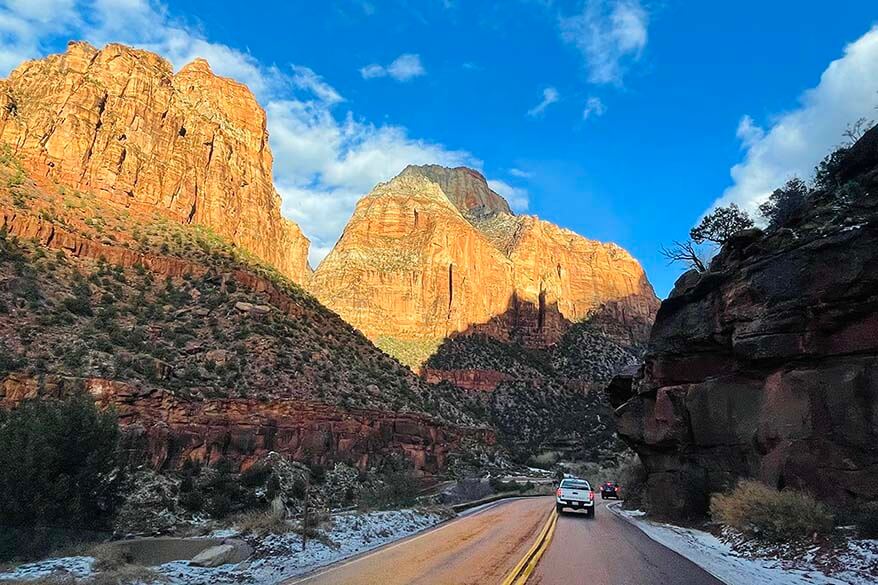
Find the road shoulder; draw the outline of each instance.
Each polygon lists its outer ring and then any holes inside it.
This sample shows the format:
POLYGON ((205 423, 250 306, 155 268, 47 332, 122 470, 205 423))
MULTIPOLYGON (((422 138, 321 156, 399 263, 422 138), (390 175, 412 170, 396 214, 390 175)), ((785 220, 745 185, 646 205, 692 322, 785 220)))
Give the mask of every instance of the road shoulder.
POLYGON ((861 576, 856 569, 846 571, 842 574, 834 573, 830 577, 815 567, 804 564, 797 566, 786 560, 778 558, 751 558, 733 550, 732 546, 708 532, 650 521, 641 512, 622 510, 620 502, 606 505, 614 514, 637 528, 649 538, 689 560, 719 580, 729 585, 744 583, 751 585, 811 585, 818 583, 829 585, 864 585, 875 582, 864 572, 861 576))

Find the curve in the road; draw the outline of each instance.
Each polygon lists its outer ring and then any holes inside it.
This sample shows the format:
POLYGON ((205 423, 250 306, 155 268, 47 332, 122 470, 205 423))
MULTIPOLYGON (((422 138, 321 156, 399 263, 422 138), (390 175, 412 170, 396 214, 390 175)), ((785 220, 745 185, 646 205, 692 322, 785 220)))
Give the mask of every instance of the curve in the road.
MULTIPOLYGON (((289 580, 285 585, 488 585, 502 582, 518 564, 528 557, 554 511, 554 498, 546 497, 504 501, 492 504, 430 530, 329 567, 310 575, 289 580)), ((723 584, 690 561, 656 542, 603 506, 599 506, 594 519, 586 518, 581 512, 560 515, 554 525, 554 533, 533 573, 527 581, 528 585, 719 585, 723 584)))
POLYGON ((418 535, 333 566, 311 575, 286 581, 286 585, 304 584, 311 585, 477 585, 500 583, 529 549, 535 536, 555 509, 548 497, 504 501, 496 503, 418 535))

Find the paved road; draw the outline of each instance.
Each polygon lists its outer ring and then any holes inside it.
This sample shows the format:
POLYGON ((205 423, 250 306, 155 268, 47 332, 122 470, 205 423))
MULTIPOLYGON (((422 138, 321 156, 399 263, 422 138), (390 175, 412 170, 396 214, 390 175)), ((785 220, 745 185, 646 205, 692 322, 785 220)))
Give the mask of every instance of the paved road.
MULTIPOLYGON (((504 501, 429 531, 329 568, 309 577, 292 579, 288 584, 319 585, 484 585, 499 584, 528 550, 553 509, 553 498, 548 497, 504 501)), ((568 513, 559 518, 552 541, 528 585, 661 585, 723 585, 692 563, 651 540, 601 504, 594 519, 586 519, 583 514, 568 513)))
POLYGON ((582 584, 613 585, 722 585, 722 583, 690 561, 645 536, 639 529, 614 514, 600 501, 593 519, 587 519, 582 512, 568 512, 559 517, 552 542, 529 580, 528 585, 582 584))
POLYGON ((527 498, 500 502, 480 512, 465 516, 422 534, 384 548, 305 579, 292 579, 288 584, 300 583, 310 585, 486 585, 499 584, 525 554, 552 511, 552 501, 548 498, 527 498))

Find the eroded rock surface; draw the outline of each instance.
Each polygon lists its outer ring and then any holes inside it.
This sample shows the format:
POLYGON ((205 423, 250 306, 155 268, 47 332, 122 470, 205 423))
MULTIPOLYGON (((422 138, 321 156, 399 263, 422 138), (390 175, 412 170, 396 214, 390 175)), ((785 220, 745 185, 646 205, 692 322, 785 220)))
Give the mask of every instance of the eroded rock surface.
POLYGON ((427 350, 414 365, 419 366, 440 341, 458 333, 483 332, 501 340, 518 342, 530 347, 546 347, 558 342, 570 325, 600 312, 626 344, 644 343, 658 303, 640 264, 619 246, 592 241, 534 217, 513 215, 502 197, 490 190, 482 175, 466 168, 448 169, 432 166, 407 168, 395 179, 379 185, 360 201, 339 242, 315 272, 309 287, 321 301, 374 340, 391 339, 401 343, 426 343, 427 350))
POLYGON ((4 80, 0 80, 0 141, 21 161, 33 178, 43 177, 71 188, 92 192, 146 218, 157 212, 177 222, 203 225, 254 254, 297 282, 304 283, 310 271, 307 261, 308 241, 296 225, 280 216, 280 199, 272 184, 272 155, 268 143, 265 114, 246 85, 214 75, 205 60, 197 59, 174 74, 170 63, 156 54, 112 43, 99 50, 83 42, 69 43, 66 53, 23 63, 4 80))
POLYGON ((810 490, 819 497, 841 502, 878 499, 878 222, 878 133, 873 130, 848 152, 836 174, 836 183, 812 194, 804 209, 790 225, 765 235, 758 230, 743 231, 726 244, 705 274, 685 273, 658 312, 644 366, 637 375, 616 379, 610 388, 620 435, 639 453, 648 471, 648 502, 652 511, 677 516, 705 512, 710 492, 724 490, 741 477, 754 477, 780 488, 788 486, 810 490))
POLYGON ((10 374, 0 381, 0 406, 8 408, 25 399, 53 397, 84 391, 90 393, 98 404, 115 409, 124 432, 123 444, 130 464, 146 464, 154 470, 176 470, 190 462, 208 464, 224 461, 236 469, 244 469, 275 451, 296 460, 306 460, 329 464, 342 461, 364 470, 396 454, 403 454, 418 471, 435 474, 443 468, 449 454, 460 447, 465 438, 489 445, 494 442, 493 432, 485 429, 465 429, 439 423, 420 413, 405 413, 382 410, 340 408, 334 405, 307 400, 278 398, 268 401, 249 398, 194 399, 178 396, 161 389, 150 389, 135 383, 104 379, 49 376, 39 380, 21 374, 10 374))

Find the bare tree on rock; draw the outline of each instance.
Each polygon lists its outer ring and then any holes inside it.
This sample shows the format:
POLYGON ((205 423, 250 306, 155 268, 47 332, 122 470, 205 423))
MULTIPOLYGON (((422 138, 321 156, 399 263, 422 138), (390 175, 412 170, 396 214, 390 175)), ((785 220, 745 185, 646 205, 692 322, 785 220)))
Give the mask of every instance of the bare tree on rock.
POLYGON ((676 240, 670 248, 662 246, 660 252, 670 263, 681 262, 700 272, 706 272, 706 263, 702 256, 702 254, 691 240, 681 242, 676 240))

